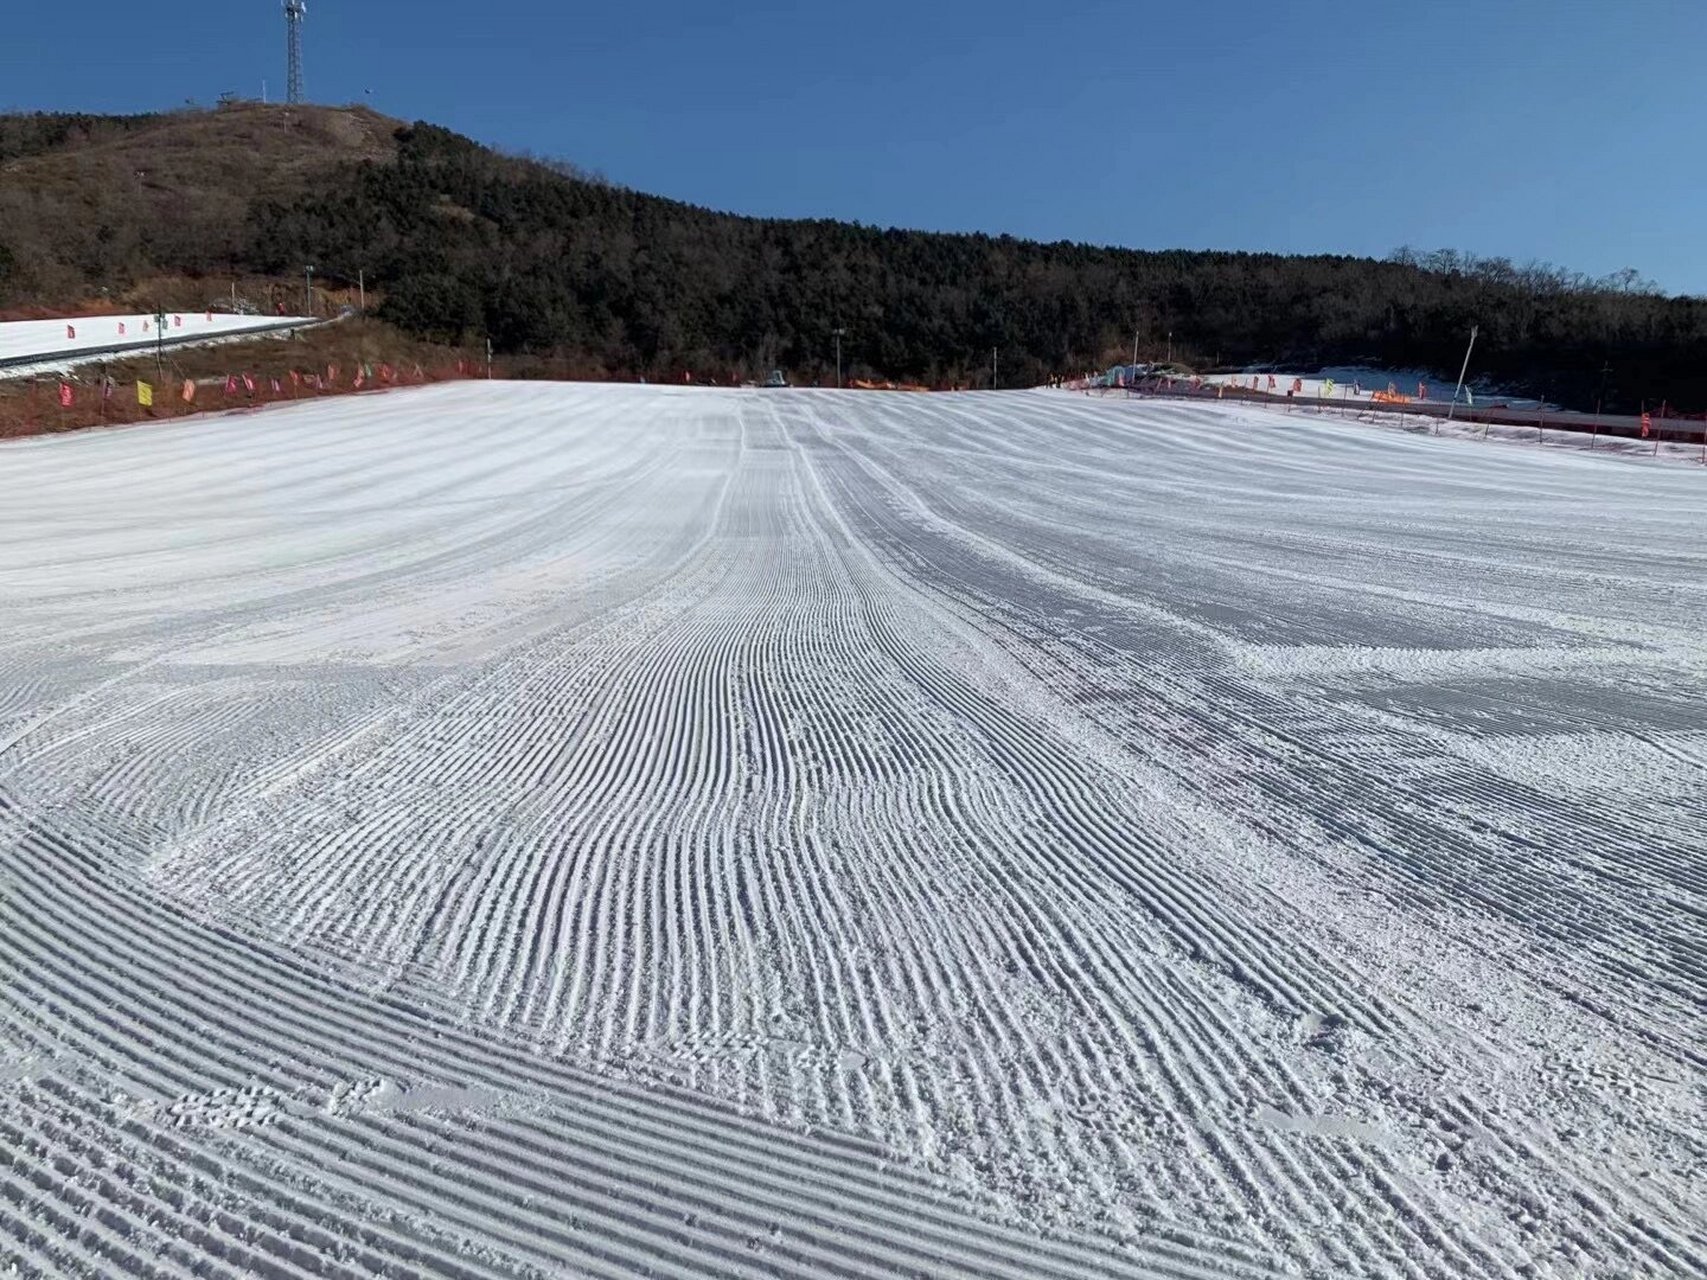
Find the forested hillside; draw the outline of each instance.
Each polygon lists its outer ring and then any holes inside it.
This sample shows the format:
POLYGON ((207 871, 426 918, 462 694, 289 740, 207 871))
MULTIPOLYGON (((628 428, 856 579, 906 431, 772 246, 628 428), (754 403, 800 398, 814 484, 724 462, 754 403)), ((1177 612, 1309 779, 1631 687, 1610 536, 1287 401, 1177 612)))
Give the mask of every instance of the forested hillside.
MULTIPOLYGON (((1591 404, 1604 378, 1609 403, 1626 408, 1641 399, 1707 409, 1707 300, 1662 298, 1631 274, 1590 282, 1553 268, 1403 251, 1384 262, 1346 257, 1133 250, 884 229, 829 221, 755 219, 719 213, 609 185, 562 166, 502 155, 430 124, 399 127, 381 143, 378 116, 249 107, 190 116, 210 148, 222 129, 313 132, 294 166, 275 164, 246 181, 240 147, 224 149, 226 164, 190 238, 163 225, 133 226, 109 204, 97 229, 67 190, 26 190, 81 134, 122 135, 127 158, 147 153, 151 135, 185 127, 185 113, 127 127, 86 119, 55 143, 52 126, 0 127, 0 209, 28 215, 0 223, 0 302, 38 300, 44 281, 103 288, 148 271, 296 273, 313 262, 323 279, 366 277, 384 293, 383 314, 416 335, 448 339, 489 336, 499 350, 561 354, 585 370, 679 378, 682 369, 753 373, 779 365, 806 379, 831 377, 832 330, 842 326, 850 370, 924 381, 988 383, 991 348, 1001 348, 1001 382, 1020 386, 1129 355, 1136 330, 1142 355, 1160 356, 1172 332, 1175 353, 1198 365, 1269 361, 1295 365, 1363 361, 1455 373, 1471 323, 1482 326, 1474 370, 1568 403, 1591 404), (52 218, 71 224, 81 257, 28 230, 52 218), (341 138, 329 118, 344 114, 363 126, 341 138)), ((210 185, 193 156, 178 155, 184 183, 210 185)))

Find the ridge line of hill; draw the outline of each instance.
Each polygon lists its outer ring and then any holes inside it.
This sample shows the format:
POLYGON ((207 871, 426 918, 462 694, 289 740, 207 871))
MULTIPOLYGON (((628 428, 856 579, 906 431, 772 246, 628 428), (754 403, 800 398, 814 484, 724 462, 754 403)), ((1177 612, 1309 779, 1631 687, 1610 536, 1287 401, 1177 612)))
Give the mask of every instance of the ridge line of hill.
POLYGON ((1132 358, 1162 355, 1171 332, 1175 352, 1200 365, 1363 363, 1455 373, 1470 325, 1481 326, 1474 371, 1561 404, 1624 410, 1664 401, 1683 409, 1707 408, 1707 299, 1661 296, 1630 273, 1595 281, 1547 266, 1403 251, 1384 261, 1342 256, 1133 249, 724 213, 612 185, 564 163, 507 155, 430 124, 402 125, 366 109, 237 105, 148 116, 0 116, 0 309, 51 305, 123 291, 156 276, 219 281, 239 274, 288 282, 314 263, 319 281, 354 287, 358 275, 384 298, 377 313, 412 336, 451 344, 490 338, 498 352, 557 357, 601 374, 675 378, 703 367, 754 376, 779 366, 805 382, 834 378, 833 330, 846 329, 844 375, 989 386, 991 348, 999 348, 1002 385, 1029 385, 1132 358))

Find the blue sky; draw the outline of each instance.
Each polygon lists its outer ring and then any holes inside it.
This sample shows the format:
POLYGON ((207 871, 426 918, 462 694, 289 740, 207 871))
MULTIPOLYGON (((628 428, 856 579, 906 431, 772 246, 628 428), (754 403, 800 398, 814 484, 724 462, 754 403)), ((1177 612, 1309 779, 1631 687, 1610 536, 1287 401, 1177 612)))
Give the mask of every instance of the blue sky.
MULTIPOLYGON (((1150 247, 1204 247, 1384 255, 1400 243, 1544 260, 1598 275, 1631 265, 1673 292, 1707 293, 1707 5, 1694 0, 1434 0, 1430 3, 1227 0, 1165 5, 997 0, 810 6, 780 3, 587 5, 515 0, 310 0, 306 56, 310 97, 331 104, 363 100, 394 116, 432 120, 492 144, 567 158, 632 186, 727 210, 1150 247)), ((173 0, 154 5, 88 0, 72 5, 12 5, 0 47, 0 108, 142 111, 283 87, 283 23, 278 0, 173 0)))

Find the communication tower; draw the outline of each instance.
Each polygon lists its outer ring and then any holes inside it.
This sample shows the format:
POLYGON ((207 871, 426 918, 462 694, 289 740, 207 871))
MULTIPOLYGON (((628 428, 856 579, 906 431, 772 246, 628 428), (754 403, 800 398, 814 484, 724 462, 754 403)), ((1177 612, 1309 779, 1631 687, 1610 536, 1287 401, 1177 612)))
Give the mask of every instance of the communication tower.
POLYGON ((302 29, 307 8, 306 0, 284 0, 284 9, 287 20, 287 103, 300 104, 303 100, 302 29))

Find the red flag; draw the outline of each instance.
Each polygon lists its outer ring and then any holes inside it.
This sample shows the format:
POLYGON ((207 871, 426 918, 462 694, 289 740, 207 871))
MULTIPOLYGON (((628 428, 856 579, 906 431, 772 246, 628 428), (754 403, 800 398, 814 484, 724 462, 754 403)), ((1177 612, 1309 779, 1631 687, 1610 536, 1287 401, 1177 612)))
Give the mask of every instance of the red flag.
POLYGON ((272 393, 276 396, 282 394, 282 388, 279 380, 276 376, 270 379, 272 393))
POLYGON ((59 402, 62 407, 70 408, 73 403, 73 390, 70 384, 62 381, 59 385, 59 402))
POLYGON ((181 315, 174 315, 174 328, 181 328, 183 323, 183 319, 181 315))
POLYGON ((1271 391, 1277 389, 1277 380, 1273 374, 1269 374, 1267 377, 1267 389, 1271 391))
POLYGON ((1428 390, 1426 382, 1419 382, 1417 385, 1417 398, 1420 400, 1426 400, 1428 397, 1428 390))
POLYGON ((292 380, 293 387, 299 387, 302 381, 300 373, 293 368, 290 372, 290 376, 292 380))
POLYGON ((66 329, 66 333, 67 339, 75 340, 76 336, 75 325, 67 324, 66 329))
POLYGON ((142 326, 142 331, 146 333, 150 331, 150 320, 144 319, 142 326))
POLYGON ((110 400, 114 393, 116 384, 110 377, 103 379, 102 390, 103 400, 110 400))
POLYGON ((118 334, 123 337, 126 333, 126 324, 122 321, 118 323, 118 334))
POLYGON ((1645 410, 1641 414, 1641 436, 1644 440, 1650 436, 1651 426, 1651 416, 1649 412, 1645 410))
POLYGON ((228 375, 225 384, 225 394, 230 395, 235 395, 237 390, 237 381, 234 375, 228 375))
POLYGON ((186 379, 183 383, 181 391, 181 397, 185 403, 189 403, 194 401, 196 395, 197 385, 192 379, 186 379))
POLYGON ((1302 393, 1303 387, 1303 381, 1301 377, 1294 377, 1292 385, 1292 389, 1293 393, 1298 394, 1302 393))
POLYGON ((326 382, 335 385, 338 374, 338 369, 336 365, 328 365, 326 375, 326 382))
POLYGON ((255 384, 253 378, 246 372, 242 375, 242 379, 246 392, 251 396, 255 393, 255 384))
POLYGON ((354 377, 352 385, 355 389, 361 389, 364 385, 364 378, 362 370, 358 367, 357 371, 354 377))

